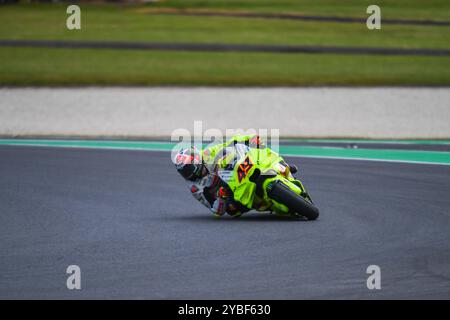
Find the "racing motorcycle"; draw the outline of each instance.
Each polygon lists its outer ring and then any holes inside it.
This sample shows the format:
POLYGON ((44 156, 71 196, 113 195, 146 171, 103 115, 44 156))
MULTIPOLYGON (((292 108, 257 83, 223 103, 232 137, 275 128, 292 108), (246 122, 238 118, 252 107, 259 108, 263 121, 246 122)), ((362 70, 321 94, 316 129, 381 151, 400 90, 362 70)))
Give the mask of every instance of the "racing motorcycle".
POLYGON ((269 211, 281 215, 288 215, 296 217, 303 217, 309 220, 314 220, 318 218, 319 212, 312 199, 300 180, 296 179, 290 171, 290 167, 286 164, 281 156, 267 147, 259 148, 253 148, 243 143, 236 143, 233 145, 225 148, 222 156, 218 159, 216 158, 216 169, 213 174, 217 175, 228 187, 232 192, 235 201, 237 201, 248 208, 260 211, 269 211))

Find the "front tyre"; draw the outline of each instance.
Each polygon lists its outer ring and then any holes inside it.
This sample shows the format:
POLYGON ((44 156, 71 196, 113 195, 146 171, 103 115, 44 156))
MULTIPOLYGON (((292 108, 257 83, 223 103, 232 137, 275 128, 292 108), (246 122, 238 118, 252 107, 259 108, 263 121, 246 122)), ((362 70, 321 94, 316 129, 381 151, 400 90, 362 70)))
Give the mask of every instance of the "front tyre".
POLYGON ((279 181, 276 181, 268 185, 267 190, 267 194, 271 199, 288 207, 290 211, 298 214, 305 217, 309 220, 316 220, 319 215, 319 211, 317 207, 310 203, 283 184, 279 181))

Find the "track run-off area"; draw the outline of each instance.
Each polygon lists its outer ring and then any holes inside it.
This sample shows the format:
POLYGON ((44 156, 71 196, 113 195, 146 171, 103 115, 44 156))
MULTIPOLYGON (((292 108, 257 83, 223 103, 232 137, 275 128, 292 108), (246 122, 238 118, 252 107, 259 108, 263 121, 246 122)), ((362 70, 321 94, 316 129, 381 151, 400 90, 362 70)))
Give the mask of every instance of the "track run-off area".
MULTIPOLYGON (((284 156, 297 157, 325 158, 338 159, 348 159, 372 161, 413 163, 422 163, 446 165, 450 165, 450 141, 446 140, 403 140, 392 140, 347 140, 343 139, 317 140, 299 139, 301 140, 290 139, 279 145, 279 153, 284 156), (372 148, 357 148, 361 142, 364 146, 368 145, 372 148), (435 150, 429 150, 429 145, 436 146, 435 150), (395 144, 400 144, 400 148, 391 148, 395 144), (403 148, 409 144, 410 148, 403 148)), ((176 147, 176 143, 172 142, 148 141, 133 141, 81 140, 9 139, 0 139, 0 145, 44 146, 53 147, 78 148, 88 148, 126 150, 170 151, 176 147)))

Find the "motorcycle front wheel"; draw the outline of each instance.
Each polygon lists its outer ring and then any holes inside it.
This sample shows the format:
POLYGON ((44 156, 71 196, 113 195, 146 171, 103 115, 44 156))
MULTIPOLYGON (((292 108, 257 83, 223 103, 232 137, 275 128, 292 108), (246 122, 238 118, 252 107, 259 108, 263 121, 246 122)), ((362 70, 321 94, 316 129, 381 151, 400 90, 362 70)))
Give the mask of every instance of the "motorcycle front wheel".
POLYGON ((303 216, 309 220, 315 220, 319 217, 319 212, 318 208, 290 189, 281 182, 276 180, 267 187, 267 195, 273 200, 286 206, 292 212, 303 216))

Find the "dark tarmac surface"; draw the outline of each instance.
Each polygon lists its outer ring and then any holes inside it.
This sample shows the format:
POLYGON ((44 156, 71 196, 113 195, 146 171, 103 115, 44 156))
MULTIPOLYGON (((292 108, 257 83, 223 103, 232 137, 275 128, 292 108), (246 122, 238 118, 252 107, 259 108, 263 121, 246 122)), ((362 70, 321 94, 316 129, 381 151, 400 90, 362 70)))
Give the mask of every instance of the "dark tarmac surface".
POLYGON ((72 299, 89 298, 158 299, 293 299, 316 298, 334 299, 353 298, 371 299, 388 298, 450 298, 450 166, 374 162, 370 161, 286 158, 300 167, 300 176, 321 210, 319 220, 313 222, 292 220, 256 213, 237 219, 216 219, 199 203, 192 198, 185 184, 174 169, 167 152, 68 149, 1 146, 0 154, 0 299, 30 298, 45 299, 53 298, 72 299), (66 267, 73 264, 81 267, 81 290, 67 290, 66 285, 66 267), (366 268, 373 264, 381 267, 381 290, 368 290, 366 286, 366 268))

